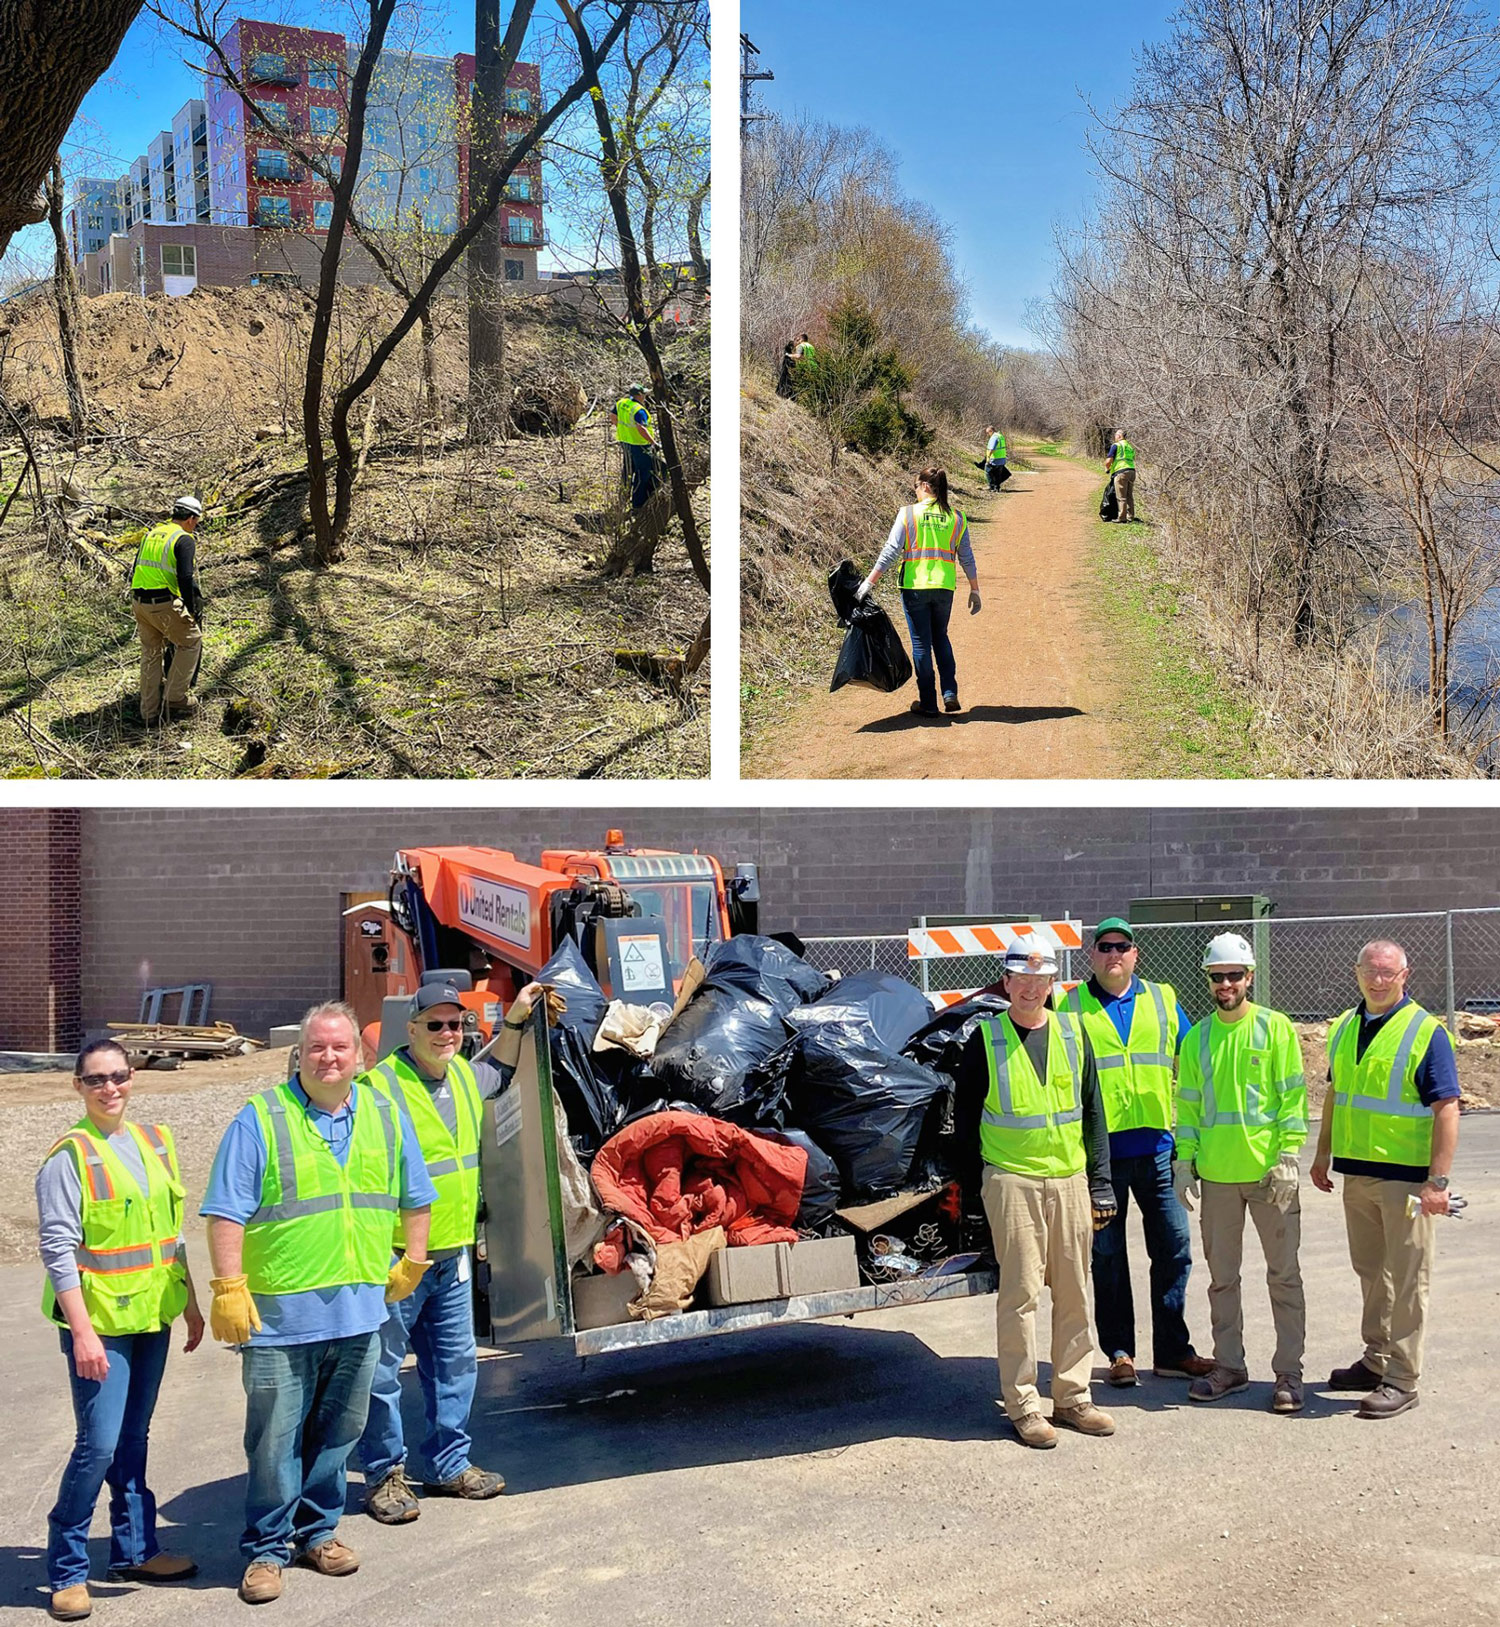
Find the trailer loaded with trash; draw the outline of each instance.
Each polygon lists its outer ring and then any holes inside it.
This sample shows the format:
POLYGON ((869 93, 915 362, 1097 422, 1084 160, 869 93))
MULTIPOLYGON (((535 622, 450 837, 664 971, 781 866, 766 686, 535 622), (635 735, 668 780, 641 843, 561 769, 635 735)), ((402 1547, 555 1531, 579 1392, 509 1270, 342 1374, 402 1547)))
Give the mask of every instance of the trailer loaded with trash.
POLYGON ((674 1005, 636 1006, 607 999, 575 943, 566 940, 540 974, 567 1002, 550 1027, 538 1001, 510 1087, 487 1105, 481 1166, 484 1205, 480 1249, 486 1267, 492 1343, 568 1337, 580 1355, 994 1291, 995 1274, 988 1236, 967 1165, 954 1065, 975 1023, 1004 1004, 983 991, 935 1013, 926 996, 905 980, 875 971, 827 975, 777 939, 744 933, 713 945, 689 967, 674 1005))

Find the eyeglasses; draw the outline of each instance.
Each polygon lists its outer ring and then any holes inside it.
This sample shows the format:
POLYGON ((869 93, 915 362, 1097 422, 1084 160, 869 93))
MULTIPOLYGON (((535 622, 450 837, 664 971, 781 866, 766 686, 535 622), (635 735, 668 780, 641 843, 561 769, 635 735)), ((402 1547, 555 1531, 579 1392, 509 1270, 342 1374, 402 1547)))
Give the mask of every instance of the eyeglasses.
POLYGON ((463 1019, 436 1019, 425 1021, 425 1028, 431 1033, 436 1033, 444 1031, 451 1031, 456 1032, 461 1031, 463 1024, 463 1019))
POLYGON ((1212 972, 1207 973, 1210 983, 1214 985, 1236 983, 1245 980, 1248 974, 1245 970, 1224 972, 1212 972))
POLYGON ((1131 942, 1112 941, 1105 943, 1097 943, 1093 946, 1097 952, 1104 955, 1121 954, 1128 952, 1136 946, 1131 942))
POLYGON ((78 1075, 78 1081, 86 1090, 100 1090, 110 1085, 121 1086, 129 1082, 132 1075, 131 1070, 127 1069, 100 1074, 78 1075))

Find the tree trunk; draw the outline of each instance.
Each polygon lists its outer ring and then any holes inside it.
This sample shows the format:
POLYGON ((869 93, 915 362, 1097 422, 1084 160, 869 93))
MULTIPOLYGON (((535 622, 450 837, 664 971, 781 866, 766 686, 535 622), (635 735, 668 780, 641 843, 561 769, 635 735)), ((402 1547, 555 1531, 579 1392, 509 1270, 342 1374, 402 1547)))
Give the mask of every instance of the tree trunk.
MULTIPOLYGON (((500 296, 503 275, 503 221, 498 208, 470 244, 467 257, 469 362, 468 385, 469 436, 472 442, 482 444, 496 438, 503 404, 505 352, 500 296)), ((502 167, 506 145, 504 121, 507 62, 501 46, 499 0, 475 0, 476 67, 470 122, 470 195, 477 175, 492 175, 502 167)))
POLYGON ((60 154, 53 159, 48 190, 48 216, 55 247, 54 290, 73 448, 77 449, 86 430, 87 405, 78 358, 78 336, 82 325, 77 286, 63 226, 63 182, 60 154))

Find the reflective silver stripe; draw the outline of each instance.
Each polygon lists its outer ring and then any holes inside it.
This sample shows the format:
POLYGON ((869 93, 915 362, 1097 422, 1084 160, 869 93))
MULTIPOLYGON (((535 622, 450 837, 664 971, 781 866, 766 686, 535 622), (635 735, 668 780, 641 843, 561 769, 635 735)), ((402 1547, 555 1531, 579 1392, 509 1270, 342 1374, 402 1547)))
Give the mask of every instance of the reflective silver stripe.
POLYGON ((1145 986, 1151 992, 1158 1022, 1158 1033, 1162 1042, 1169 1041, 1169 1026, 1167 1010, 1161 986, 1153 982, 1146 982, 1145 986))
POLYGON ((100 1254, 82 1247, 75 1249, 75 1260, 80 1269, 103 1273, 120 1272, 149 1268, 156 1263, 156 1251, 149 1245, 100 1254))
POLYGON ((468 1154, 457 1157, 428 1162, 426 1166, 429 1176, 435 1179, 439 1177, 457 1173, 461 1170, 477 1169, 479 1165, 478 1154, 468 1154))
POLYGON ((296 1166, 289 1125, 286 1119, 286 1110, 280 1087, 274 1087, 260 1094, 259 1099, 269 1111, 277 1166, 279 1188, 283 1199, 295 1199, 297 1195, 296 1166))
POLYGON ((1202 1102, 1202 1091, 1183 1086, 1178 1089, 1179 1100, 1194 1102, 1202 1102))
POLYGON ((1095 1054, 1096 1069, 1102 1071, 1109 1069, 1124 1069, 1132 1059, 1124 1054, 1116 1054, 1110 1055, 1100 1054, 1096 1049, 1095 1054))
POLYGON ((140 1136, 144 1136, 156 1153, 170 1179, 175 1179, 170 1153, 164 1138, 160 1134, 157 1126, 147 1124, 137 1125, 132 1123, 131 1128, 140 1136))
MULTIPOLYGON (((387 1154, 387 1184, 388 1190, 396 1186, 396 1134, 393 1116, 393 1106, 389 1099, 380 1092, 372 1088, 369 1093, 378 1110, 384 1134, 387 1154)), ((394 1199, 391 1206, 395 1207, 394 1199)))
POLYGON ((349 1199, 351 1208, 383 1210, 394 1213, 398 1207, 398 1201, 395 1195, 387 1193, 374 1193, 352 1192, 349 1199))
POLYGON ((305 1199, 291 1199, 275 1205, 261 1205, 249 1218, 246 1225, 267 1224, 335 1211, 343 1207, 343 1194, 335 1192, 305 1199))
MULTIPOLYGON (((1170 1070, 1173 1060, 1170 1054, 1159 1052, 1133 1052, 1128 1055, 1128 1060, 1132 1065, 1141 1066, 1162 1067, 1170 1070)), ((1096 1057, 1096 1064, 1102 1061, 1096 1057)))
MULTIPOLYGON (((464 1086, 463 1091, 455 1091, 456 1095, 461 1094, 468 1109, 473 1138, 476 1148, 481 1139, 481 1120, 482 1114, 480 1094, 477 1079, 467 1059, 456 1056, 455 1061, 461 1068, 460 1076, 464 1086)), ((464 1167, 477 1167, 477 1158, 473 1164, 465 1163, 464 1167)))

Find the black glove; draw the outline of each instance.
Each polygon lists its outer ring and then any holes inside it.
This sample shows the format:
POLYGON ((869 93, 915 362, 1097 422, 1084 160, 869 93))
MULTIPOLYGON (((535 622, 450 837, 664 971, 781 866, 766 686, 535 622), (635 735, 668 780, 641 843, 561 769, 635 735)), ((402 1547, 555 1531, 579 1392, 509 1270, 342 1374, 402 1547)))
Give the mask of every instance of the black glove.
POLYGON ((1106 1227, 1117 1217, 1117 1207, 1115 1202, 1112 1198, 1108 1205, 1102 1205, 1096 1202, 1092 1204, 1092 1221, 1094 1233, 1101 1231, 1106 1227))

